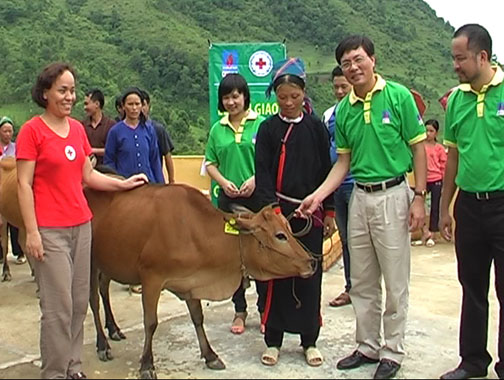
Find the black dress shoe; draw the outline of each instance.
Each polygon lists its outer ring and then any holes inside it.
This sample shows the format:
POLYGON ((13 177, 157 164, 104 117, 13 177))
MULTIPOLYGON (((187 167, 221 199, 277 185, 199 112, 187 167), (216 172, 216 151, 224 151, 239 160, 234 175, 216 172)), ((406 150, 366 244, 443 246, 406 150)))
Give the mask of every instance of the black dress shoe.
POLYGON ((463 379, 467 379, 475 377, 485 377, 488 373, 485 371, 480 372, 470 371, 460 367, 458 367, 446 373, 441 376, 440 379, 447 380, 463 379))
POLYGON ((73 375, 68 375, 67 379, 79 379, 77 380, 83 379, 87 379, 87 376, 83 373, 85 372, 80 371, 78 372, 71 374, 73 375))
POLYGON ((377 363, 379 359, 373 359, 366 356, 357 350, 350 355, 340 360, 337 364, 337 369, 343 370, 357 368, 364 364, 377 363))
POLYGON ((495 370, 497 375, 499 379, 504 379, 504 370, 500 369, 500 370, 495 369, 497 370, 495 370))
POLYGON ((399 369, 400 369, 400 364, 394 361, 387 359, 382 359, 380 362, 374 375, 374 379, 390 379, 394 377, 399 369))

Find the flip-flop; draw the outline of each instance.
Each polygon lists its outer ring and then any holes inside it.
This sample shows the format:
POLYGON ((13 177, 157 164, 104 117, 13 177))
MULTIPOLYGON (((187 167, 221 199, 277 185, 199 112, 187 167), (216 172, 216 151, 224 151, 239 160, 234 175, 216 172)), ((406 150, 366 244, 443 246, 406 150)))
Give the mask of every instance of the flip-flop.
POLYGON ((314 346, 310 346, 304 350, 305 357, 307 364, 313 367, 316 367, 321 366, 324 360, 322 355, 320 351, 315 347, 314 346))
POLYGON ((231 328, 231 332, 234 334, 239 335, 245 332, 245 321, 247 316, 247 312, 237 312, 234 317, 231 328), (242 321, 240 322, 237 321, 242 321))
POLYGON ((334 307, 338 307, 350 304, 351 302, 351 300, 349 294, 346 292, 344 292, 329 302, 329 306, 334 307))
POLYGON ((425 242, 426 247, 431 247, 435 246, 436 243, 435 242, 432 238, 429 238, 426 242, 426 244, 425 242))
POLYGON ((415 240, 411 242, 411 246, 422 246, 424 244, 422 240, 415 240))
POLYGON ((130 295, 131 293, 138 294, 142 294, 142 285, 130 285, 129 288, 130 295))
POLYGON ((267 348, 263 353, 261 357, 261 363, 267 366, 273 366, 277 364, 279 355, 279 348, 275 347, 267 347, 267 348))

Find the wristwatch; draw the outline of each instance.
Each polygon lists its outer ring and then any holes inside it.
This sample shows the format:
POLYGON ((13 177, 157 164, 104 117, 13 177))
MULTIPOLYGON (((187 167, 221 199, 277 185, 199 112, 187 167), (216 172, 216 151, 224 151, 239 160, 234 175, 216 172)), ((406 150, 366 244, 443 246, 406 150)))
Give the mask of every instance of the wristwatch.
POLYGON ((414 191, 415 196, 420 196, 424 198, 426 197, 427 193, 426 189, 421 191, 415 190, 414 191))

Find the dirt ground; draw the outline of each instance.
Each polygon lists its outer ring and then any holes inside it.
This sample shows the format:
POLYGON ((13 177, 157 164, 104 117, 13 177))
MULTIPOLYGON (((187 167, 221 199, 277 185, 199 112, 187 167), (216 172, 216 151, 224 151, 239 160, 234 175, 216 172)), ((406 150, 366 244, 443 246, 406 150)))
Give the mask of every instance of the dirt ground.
MULTIPOLYGON (((375 364, 348 371, 336 370, 336 362, 354 349, 354 315, 352 307, 332 308, 328 306, 329 300, 340 293, 345 282, 341 265, 336 265, 323 275, 323 324, 318 345, 326 360, 321 367, 312 368, 305 363, 298 336, 287 335, 280 356, 278 365, 272 368, 261 365, 259 358, 265 346, 259 330, 259 316, 255 309, 254 289, 248 289, 249 313, 246 332, 240 336, 231 335, 229 328, 233 313, 231 301, 219 302, 204 302, 205 324, 207 335, 214 349, 228 366, 225 371, 213 371, 206 368, 203 360, 199 358, 199 350, 195 333, 184 304, 167 292, 162 293, 159 308, 160 324, 155 334, 153 347, 158 378, 373 378, 375 364)), ((436 378, 458 364, 458 332, 461 292, 456 276, 456 267, 453 244, 443 243, 432 248, 412 247, 412 261, 409 316, 406 335, 406 357, 397 378, 436 378)), ((8 283, 0 283, 0 378, 39 378, 39 310, 35 292, 35 285, 30 277, 28 265, 15 265, 11 256, 13 281, 8 283)), ((125 341, 111 343, 115 360, 101 363, 95 353, 95 333, 90 310, 85 325, 84 370, 90 378, 137 378, 143 343, 141 299, 140 295, 130 295, 124 286, 113 284, 111 298, 117 321, 128 337, 125 341)), ((489 351, 495 358, 498 305, 493 288, 490 294, 490 312, 489 351)), ((488 377, 497 378, 491 366, 488 377)))

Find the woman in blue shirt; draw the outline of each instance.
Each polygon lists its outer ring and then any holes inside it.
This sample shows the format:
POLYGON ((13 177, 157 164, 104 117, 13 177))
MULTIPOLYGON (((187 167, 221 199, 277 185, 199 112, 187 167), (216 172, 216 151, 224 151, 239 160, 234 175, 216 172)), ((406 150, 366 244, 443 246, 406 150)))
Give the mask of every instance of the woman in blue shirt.
POLYGON ((119 174, 125 177, 140 173, 145 173, 151 183, 165 183, 160 163, 157 139, 156 134, 152 126, 146 123, 146 119, 142 112, 143 95, 140 89, 134 87, 127 89, 122 98, 122 102, 125 114, 125 118, 113 126, 109 132, 106 143, 104 158, 104 164, 112 168, 119 174))

